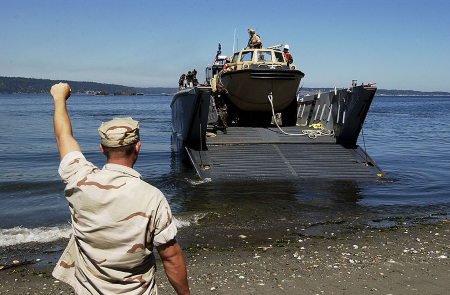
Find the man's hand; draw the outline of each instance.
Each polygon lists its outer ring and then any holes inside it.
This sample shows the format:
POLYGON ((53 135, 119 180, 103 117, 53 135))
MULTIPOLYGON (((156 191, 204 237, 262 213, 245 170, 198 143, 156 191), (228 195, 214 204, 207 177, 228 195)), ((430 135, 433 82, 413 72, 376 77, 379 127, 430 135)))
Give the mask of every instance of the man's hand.
POLYGON ((50 91, 51 94, 55 101, 58 100, 66 100, 70 97, 71 93, 71 91, 70 86, 66 83, 59 82, 61 83, 53 85, 50 91))

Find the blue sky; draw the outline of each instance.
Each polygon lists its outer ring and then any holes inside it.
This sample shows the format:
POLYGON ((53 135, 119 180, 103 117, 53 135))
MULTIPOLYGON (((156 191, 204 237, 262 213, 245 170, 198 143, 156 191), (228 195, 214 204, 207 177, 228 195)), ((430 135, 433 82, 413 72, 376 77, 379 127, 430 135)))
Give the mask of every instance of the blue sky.
POLYGON ((204 69, 214 58, 218 43, 222 44, 222 54, 232 55, 235 29, 238 48, 245 47, 248 39, 247 28, 253 28, 261 36, 264 46, 289 43, 296 66, 305 73, 304 87, 348 87, 355 78, 361 83, 376 83, 380 89, 406 89, 426 91, 450 91, 450 0, 406 0, 354 1, 332 0, 284 1, 248 0, 216 2, 212 1, 127 1, 85 0, 72 1, 0 0, 0 76, 14 76, 35 78, 101 82, 141 87, 176 87, 180 75, 195 68, 199 73, 200 80, 204 81, 204 69))

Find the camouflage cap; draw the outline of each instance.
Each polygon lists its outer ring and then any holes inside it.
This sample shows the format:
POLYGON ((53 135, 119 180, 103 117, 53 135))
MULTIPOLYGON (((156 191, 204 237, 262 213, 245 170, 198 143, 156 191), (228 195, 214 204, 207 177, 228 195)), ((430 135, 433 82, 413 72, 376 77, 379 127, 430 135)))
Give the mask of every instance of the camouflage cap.
POLYGON ((139 141, 139 122, 134 120, 130 117, 125 118, 115 118, 110 121, 102 123, 98 130, 103 145, 107 147, 119 147, 129 145, 135 143, 139 141))

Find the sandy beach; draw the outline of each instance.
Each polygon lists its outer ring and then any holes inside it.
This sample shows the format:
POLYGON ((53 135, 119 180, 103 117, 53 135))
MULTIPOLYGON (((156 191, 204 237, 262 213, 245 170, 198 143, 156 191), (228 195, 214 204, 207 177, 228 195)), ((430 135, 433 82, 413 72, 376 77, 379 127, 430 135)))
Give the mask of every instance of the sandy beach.
MULTIPOLYGON (((276 237, 264 237, 252 238, 253 232, 247 236, 238 232, 220 232, 204 234, 200 229, 181 230, 178 238, 186 259, 190 286, 192 294, 387 294, 448 294, 448 287, 450 279, 450 222, 442 220, 434 223, 409 226, 399 226, 380 229, 370 228, 355 228, 340 234, 329 232, 325 235, 303 235, 300 229, 298 232, 288 231, 276 237)), ((34 264, 12 267, 0 270, 0 293, 17 294, 73 294, 72 289, 67 285, 51 277, 51 272, 67 241, 61 240, 55 243, 34 245, 28 244, 15 247, 5 247, 1 249, 1 266, 9 265, 15 260, 20 261, 33 260, 34 264)), ((159 259, 157 277, 159 294, 174 294, 166 278, 159 259)))

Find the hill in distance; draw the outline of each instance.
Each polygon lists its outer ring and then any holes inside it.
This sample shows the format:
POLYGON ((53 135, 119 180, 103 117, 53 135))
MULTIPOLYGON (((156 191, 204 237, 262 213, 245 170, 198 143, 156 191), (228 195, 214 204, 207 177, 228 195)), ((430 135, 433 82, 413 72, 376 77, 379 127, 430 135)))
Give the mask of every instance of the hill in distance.
POLYGON ((163 94, 167 93, 171 94, 177 91, 177 87, 157 87, 141 88, 110 84, 91 82, 85 82, 61 80, 37 79, 33 78, 11 77, 0 77, 0 93, 9 94, 49 94, 52 86, 57 83, 62 82, 69 83, 73 94, 137 94, 135 93, 150 95, 163 94))
MULTIPOLYGON (((51 86, 57 83, 62 82, 69 83, 74 94, 133 94, 156 95, 176 93, 178 87, 154 87, 142 88, 92 82, 85 82, 61 80, 40 79, 16 77, 4 77, 0 76, 0 93, 7 94, 49 94, 51 86)), ((425 92, 409 90, 394 90, 378 89, 376 95, 377 96, 443 96, 447 97, 450 96, 450 92, 425 92)), ((301 95, 314 94, 321 92, 327 92, 332 90, 335 88, 302 88, 300 93, 301 95)))

